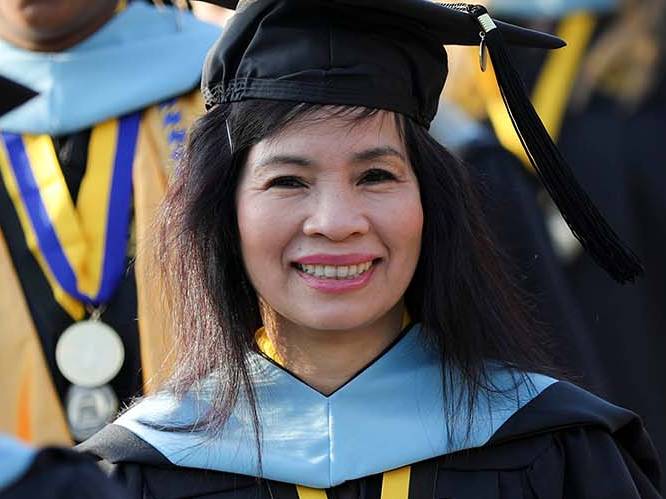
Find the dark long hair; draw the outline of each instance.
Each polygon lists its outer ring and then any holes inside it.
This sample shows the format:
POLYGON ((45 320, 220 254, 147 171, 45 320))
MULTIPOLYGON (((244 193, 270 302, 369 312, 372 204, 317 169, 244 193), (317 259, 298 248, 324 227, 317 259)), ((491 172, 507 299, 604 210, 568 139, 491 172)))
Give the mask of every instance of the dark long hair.
MULTIPOLYGON (((255 395, 248 369, 248 353, 255 349, 255 330, 262 325, 257 295, 242 264, 235 201, 237 183, 250 147, 297 121, 343 117, 356 127, 378 111, 362 108, 336 107, 273 101, 247 101, 214 108, 198 121, 191 132, 183 160, 177 170, 159 215, 156 247, 169 313, 170 332, 175 337, 175 366, 167 388, 178 396, 184 396, 196 383, 214 372, 222 380, 211 398, 211 409, 204 419, 208 430, 221 431, 239 396, 248 399, 254 412, 255 432, 259 432, 255 395)), ((465 401, 447 399, 450 414, 459 413, 458 407, 466 407, 470 416, 478 391, 491 389, 486 359, 502 359, 519 370, 543 372, 547 364, 533 323, 518 290, 506 272, 483 217, 474 185, 466 168, 420 126, 408 118, 395 116, 419 184, 424 216, 421 256, 412 282, 406 292, 405 303, 413 320, 421 323, 424 337, 439 354, 445 373, 459 372, 456 382, 465 384, 465 401)))

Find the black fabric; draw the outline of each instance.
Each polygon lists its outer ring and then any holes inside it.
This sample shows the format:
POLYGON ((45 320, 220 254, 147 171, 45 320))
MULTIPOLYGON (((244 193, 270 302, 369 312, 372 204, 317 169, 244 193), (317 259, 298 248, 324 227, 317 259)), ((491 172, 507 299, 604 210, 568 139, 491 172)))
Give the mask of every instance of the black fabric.
MULTIPOLYGON (((299 499, 296 487, 292 484, 282 482, 270 481, 266 481, 266 488, 268 492, 271 499, 299 499)), ((335 499, 329 496, 328 495, 328 499, 335 499)))
POLYGON ((512 441, 482 450, 451 456, 444 459, 440 467, 437 489, 439 498, 471 499, 479 497, 497 499, 511 498, 556 499, 600 498, 609 499, 661 498, 658 488, 637 464, 632 455, 628 452, 605 430, 593 427, 589 428, 574 426, 567 429, 535 435, 530 438, 512 441))
POLYGON ((110 463, 126 462, 145 463, 158 466, 171 466, 170 461, 151 445, 124 427, 110 423, 100 431, 76 447, 77 451, 104 459, 110 463))
MULTIPOLYGON (((207 106, 253 98, 370 107, 398 112, 410 117, 428 127, 435 114, 447 72, 447 59, 443 44, 480 44, 480 27, 476 19, 464 10, 449 7, 425 0, 395 0, 388 2, 373 0, 253 0, 240 3, 236 14, 228 24, 222 36, 210 51, 203 71, 202 88, 207 106)), ((564 43, 556 37, 501 23, 497 23, 510 43, 549 48, 561 47, 564 43)))
POLYGON ((463 153, 475 183, 483 193, 483 208, 488 224, 492 228, 498 244, 506 257, 516 281, 529 296, 529 304, 532 312, 551 339, 548 349, 553 353, 554 363, 567 377, 585 388, 603 394, 606 383, 581 308, 569 288, 569 282, 563 272, 561 263, 553 248, 546 225, 539 197, 541 188, 536 178, 526 172, 525 167, 493 140, 484 141, 468 145, 463 153))
POLYGON ((409 499, 429 499, 437 495, 438 460, 428 460, 411 466, 409 490, 409 499))
POLYGON ((0 116, 4 115, 37 95, 37 93, 30 89, 14 81, 1 76, 0 77, 0 116))
POLYGON ((623 288, 615 285, 599 272, 584 254, 565 268, 565 274, 589 330, 592 347, 601 364, 599 375, 605 379, 606 385, 602 394, 614 402, 630 408, 642 416, 662 455, 666 458, 666 427, 663 422, 666 411, 666 367, 662 354, 666 349, 666 237, 666 171, 663 167, 662 145, 666 132, 666 100, 653 102, 629 118, 616 103, 598 96, 585 112, 566 120, 560 142, 564 151, 582 151, 576 163, 578 175, 612 222, 642 257, 647 274, 635 287, 623 288))
POLYGON ((0 499, 120 499, 126 497, 126 492, 121 484, 105 476, 95 464, 93 460, 71 450, 52 448, 47 448, 40 451, 28 471, 16 482, 6 489, 0 491, 0 499))
MULTIPOLYGON (((651 98, 640 107, 629 112, 617 102, 602 95, 595 95, 583 109, 569 109, 565 116, 558 146, 569 159, 580 182, 608 220, 639 256, 647 272, 635 285, 624 287, 615 284, 583 252, 570 262, 563 261, 555 254, 539 204, 540 186, 516 158, 489 144, 469 144, 464 156, 473 172, 481 178, 489 194, 485 197, 487 217, 510 260, 518 270, 517 274, 522 287, 534 296, 536 316, 550 333, 558 364, 566 367, 575 380, 615 403, 629 408, 641 416, 661 456, 666 456, 666 427, 663 423, 666 412, 666 366, 662 358, 666 347, 666 259, 666 195, 666 171, 663 167, 662 143, 666 132, 666 83, 662 81, 651 98)), ((527 64, 529 72, 534 72, 535 58, 518 57, 519 64, 527 64)))
POLYGON ((86 129, 68 135, 56 136, 52 138, 55 150, 72 199, 76 202, 83 177, 84 177, 86 169, 88 157, 88 146, 90 139, 91 129, 86 129))
MULTIPOLYGON (((568 382, 558 382, 546 388, 543 392, 505 422, 495 433, 489 443, 503 442, 527 434, 534 434, 545 431, 551 432, 555 429, 575 426, 592 427, 598 427, 611 434, 635 425, 642 426, 637 415, 625 409, 610 403, 568 382)), ((651 446, 650 440, 646 434, 645 446, 651 446)))
MULTIPOLYGON (((7 244, 12 263, 19 279, 33 322, 39 336, 45 359, 60 399, 63 404, 70 384, 58 370, 55 360, 55 349, 57 341, 64 330, 74 322, 55 300, 50 285, 28 247, 18 216, 3 180, 0 178, 0 228, 7 244)), ((123 276, 115 293, 102 315, 102 320, 111 326, 121 337, 125 350, 125 360, 120 372, 110 383, 121 404, 130 402, 132 398, 142 393, 142 386, 137 314, 136 284, 129 256, 127 262, 127 271, 123 276)), ((75 200, 78 193, 87 160, 87 144, 91 133, 87 130, 55 141, 59 160, 64 160, 61 166, 68 187, 75 200)))
MULTIPOLYGON (((556 383, 509 419, 486 446, 418 463, 412 466, 409 499, 504 499, 527 498, 538 499, 583 498, 626 499, 659 497, 659 468, 654 450, 639 419, 630 412, 610 404, 569 383, 556 383)), ((295 499, 293 486, 235 474, 179 467, 165 462, 163 455, 127 430, 114 428, 112 424, 79 448, 105 461, 105 466, 113 476, 120 478, 131 488, 130 498, 144 499, 217 498, 295 499)), ((375 475, 346 483, 326 491, 327 497, 341 499, 380 499, 381 475, 375 475)))

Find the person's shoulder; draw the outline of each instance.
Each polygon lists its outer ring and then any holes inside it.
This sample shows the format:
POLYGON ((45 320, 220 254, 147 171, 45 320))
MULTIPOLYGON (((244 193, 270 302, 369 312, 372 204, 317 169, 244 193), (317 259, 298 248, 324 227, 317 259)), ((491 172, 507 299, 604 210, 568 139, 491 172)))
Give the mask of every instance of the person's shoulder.
POLYGON ((115 464, 128 462, 153 466, 167 467, 172 464, 165 456, 154 447, 134 433, 119 425, 111 423, 82 443, 77 446, 76 450, 82 454, 90 456, 95 459, 110 464, 115 464))
POLYGON ((495 432, 490 442, 492 444, 536 434, 551 433, 566 428, 577 427, 598 428, 612 435, 632 427, 642 428, 642 423, 635 413, 611 403, 569 382, 563 381, 557 381, 546 388, 519 410, 510 418, 495 432))
POLYGON ((171 461, 153 446, 134 433, 120 425, 109 424, 99 432, 76 447, 77 451, 92 457, 98 461, 98 465, 110 475, 123 483, 127 490, 129 498, 144 498, 146 491, 150 491, 151 497, 162 498, 206 497, 213 494, 224 498, 226 494, 236 497, 241 490, 254 491, 257 486, 257 479, 231 473, 186 467, 171 461))
POLYGON ((482 447, 445 456, 439 459, 439 475, 442 483, 454 488, 438 491, 442 494, 455 496, 457 486, 478 488, 479 498, 492 489, 514 490, 515 494, 505 495, 511 497, 522 494, 523 487, 527 487, 539 497, 561 497, 571 490, 576 497, 659 497, 660 481, 660 468, 656 452, 638 416, 627 410, 612 404, 570 383, 560 381, 551 385, 507 420, 494 434, 488 443, 482 447))

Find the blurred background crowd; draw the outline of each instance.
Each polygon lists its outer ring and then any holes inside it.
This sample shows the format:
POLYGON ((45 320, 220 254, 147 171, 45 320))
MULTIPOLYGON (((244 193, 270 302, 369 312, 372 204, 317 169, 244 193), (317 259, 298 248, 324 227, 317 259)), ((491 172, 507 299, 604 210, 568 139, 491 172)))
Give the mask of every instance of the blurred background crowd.
MULTIPOLYGON (((0 406, 0 432, 35 445, 71 445, 87 438, 113 418, 131 399, 150 391, 169 356, 169 339, 160 335, 160 316, 147 285, 151 278, 150 263, 135 246, 149 235, 151 217, 165 190, 190 124, 204 111, 197 87, 204 55, 234 11, 198 2, 88 0, 40 2, 0 0, 0 73, 41 93, 38 97, 0 119, 0 406), (101 340, 86 346, 74 326, 91 323, 101 340), (52 232, 63 248, 53 248, 44 242, 52 232), (124 179, 112 165, 128 163, 124 179), (22 167, 33 172, 27 179, 20 174, 22 167), (99 333, 100 322, 112 332, 99 333)), ((555 33, 568 41, 568 47, 548 53, 524 48, 511 53, 546 127, 603 214, 644 263, 645 277, 624 287, 614 282, 586 256, 541 188, 507 116, 490 67, 481 72, 479 47, 450 48, 451 71, 431 134, 465 160, 482 193, 488 218, 532 310, 550 339, 550 349, 567 378, 641 415, 662 457, 666 454, 666 163, 665 0, 487 0, 493 17, 555 33)))

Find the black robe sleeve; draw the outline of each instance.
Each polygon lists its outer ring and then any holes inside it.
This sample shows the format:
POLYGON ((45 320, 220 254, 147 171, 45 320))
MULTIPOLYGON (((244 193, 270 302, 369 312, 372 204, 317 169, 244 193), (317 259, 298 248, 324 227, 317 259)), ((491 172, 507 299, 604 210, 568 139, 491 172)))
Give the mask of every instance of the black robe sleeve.
POLYGON ((642 499, 661 497, 656 488, 631 454, 621 446, 604 430, 593 428, 575 428, 562 433, 554 437, 552 447, 535 461, 527 472, 528 482, 536 498, 543 499, 569 498, 642 499))
POLYGON ((646 463, 624 446, 605 429, 598 427, 577 426, 572 428, 506 442, 441 458, 436 481, 434 499, 477 499, 652 499, 661 497, 650 460, 646 463))

